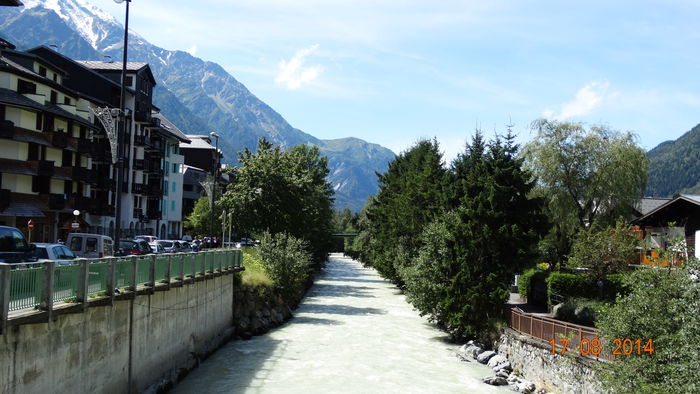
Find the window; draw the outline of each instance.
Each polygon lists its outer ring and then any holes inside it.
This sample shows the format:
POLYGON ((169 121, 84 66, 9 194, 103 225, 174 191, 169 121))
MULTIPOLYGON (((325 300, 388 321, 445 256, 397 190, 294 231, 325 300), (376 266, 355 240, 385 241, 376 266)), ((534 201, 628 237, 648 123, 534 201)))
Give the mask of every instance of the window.
POLYGON ((47 73, 47 69, 44 67, 43 66, 39 66, 39 74, 42 76, 46 77, 47 73))
POLYGON ((175 211, 176 208, 175 205, 176 204, 174 200, 172 200, 171 203, 171 211, 175 211))
POLYGON ((56 104, 57 102, 57 92, 53 91, 51 91, 50 96, 50 101, 52 104, 56 104))
POLYGON ((19 79, 18 81, 18 85, 17 92, 21 94, 36 94, 36 85, 33 83, 19 79))
POLYGON ((37 257, 39 259, 49 259, 47 249, 46 247, 37 246, 35 250, 35 257, 37 257))
POLYGON ((64 99, 64 105, 70 105, 71 103, 71 99, 69 97, 65 96, 64 99))
POLYGON ((92 237, 86 239, 86 245, 85 252, 87 253, 92 252, 96 252, 97 246, 97 238, 92 238, 92 237))
POLYGON ((43 117, 42 113, 37 113, 36 116, 36 130, 42 130, 43 124, 43 117))
POLYGON ((175 163, 173 163, 173 167, 172 171, 174 174, 179 172, 179 164, 175 163))
POLYGON ((133 76, 126 76, 125 81, 125 85, 131 87, 133 83, 133 76))
POLYGON ((81 251, 82 247, 82 238, 80 237, 74 237, 71 239, 70 248, 71 250, 76 251, 81 251))

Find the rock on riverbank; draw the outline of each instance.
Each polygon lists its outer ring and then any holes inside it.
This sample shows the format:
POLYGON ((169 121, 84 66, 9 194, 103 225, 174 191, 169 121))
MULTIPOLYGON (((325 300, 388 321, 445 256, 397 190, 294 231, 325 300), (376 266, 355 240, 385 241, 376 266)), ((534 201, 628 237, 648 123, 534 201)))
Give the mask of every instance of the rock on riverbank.
POLYGON ((485 377, 481 380, 486 384, 498 386, 505 385, 509 385, 515 391, 526 394, 547 394, 545 390, 536 388, 535 384, 522 378, 512 369, 510 361, 503 355, 491 350, 484 350, 485 346, 474 341, 469 341, 460 348, 457 354, 462 360, 467 361, 475 360, 481 364, 485 364, 494 371, 494 375, 485 377))

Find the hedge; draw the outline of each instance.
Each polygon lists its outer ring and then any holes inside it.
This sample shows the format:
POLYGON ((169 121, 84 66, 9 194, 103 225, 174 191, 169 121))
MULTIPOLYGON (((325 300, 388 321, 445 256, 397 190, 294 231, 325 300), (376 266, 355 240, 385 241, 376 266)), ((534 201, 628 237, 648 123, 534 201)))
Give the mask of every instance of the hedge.
POLYGON ((572 298, 579 298, 596 299, 610 301, 614 300, 618 293, 626 294, 627 290, 623 282, 624 274, 609 274, 603 282, 602 288, 598 286, 595 279, 585 273, 566 273, 554 272, 547 278, 548 288, 548 301, 550 305, 554 304, 551 296, 558 295, 565 299, 572 298))
POLYGON ((522 275, 519 276, 518 285, 518 290, 519 294, 525 296, 529 296, 532 289, 532 283, 539 281, 544 282, 547 278, 551 272, 547 271, 541 270, 537 268, 532 268, 524 271, 522 275))

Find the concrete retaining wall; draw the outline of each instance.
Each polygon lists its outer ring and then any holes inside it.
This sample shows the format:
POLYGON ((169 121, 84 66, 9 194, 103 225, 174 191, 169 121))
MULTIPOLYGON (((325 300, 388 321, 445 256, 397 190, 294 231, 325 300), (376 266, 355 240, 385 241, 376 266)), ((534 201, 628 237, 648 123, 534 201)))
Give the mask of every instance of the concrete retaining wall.
POLYGON ((198 363, 204 357, 236 334, 233 315, 238 274, 225 274, 162 291, 137 296, 129 300, 115 300, 113 305, 91 306, 83 313, 56 314, 51 322, 15 325, 9 328, 7 334, 0 336, 0 392, 7 393, 69 392, 74 393, 116 393, 139 392, 165 386, 198 363))
POLYGON ((550 345, 518 333, 511 329, 506 329, 502 335, 498 344, 498 352, 506 357, 511 363, 513 370, 517 369, 524 378, 534 383, 538 388, 542 388, 559 393, 595 394, 603 392, 592 366, 596 361, 573 357, 552 354, 550 345))

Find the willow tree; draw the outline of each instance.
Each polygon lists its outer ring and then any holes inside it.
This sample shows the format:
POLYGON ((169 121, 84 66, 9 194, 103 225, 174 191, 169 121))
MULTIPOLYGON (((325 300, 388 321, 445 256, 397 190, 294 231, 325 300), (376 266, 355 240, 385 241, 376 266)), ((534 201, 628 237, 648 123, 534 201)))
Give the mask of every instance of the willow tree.
POLYGON ((647 182, 648 160, 645 152, 636 142, 634 133, 611 130, 608 126, 594 126, 587 128, 581 123, 560 122, 541 119, 533 122, 533 128, 538 132, 534 140, 524 147, 525 162, 538 180, 537 193, 546 199, 548 215, 553 225, 553 232, 549 235, 550 246, 560 258, 568 253, 573 237, 577 232, 594 224, 611 225, 620 217, 631 212, 635 204, 642 196, 647 182))

